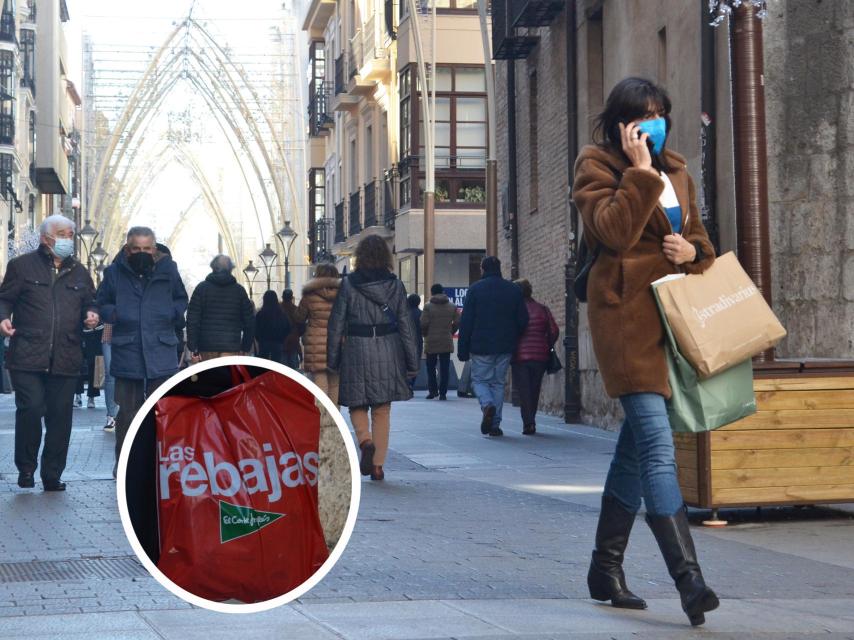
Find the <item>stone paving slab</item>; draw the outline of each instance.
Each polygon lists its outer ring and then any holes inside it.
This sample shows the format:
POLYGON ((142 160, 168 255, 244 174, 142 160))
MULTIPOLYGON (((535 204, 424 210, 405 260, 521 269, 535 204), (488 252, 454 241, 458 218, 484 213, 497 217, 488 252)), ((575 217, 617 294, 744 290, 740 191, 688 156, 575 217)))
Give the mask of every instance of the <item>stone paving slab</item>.
MULTIPOLYGON (((557 418, 539 416, 537 437, 521 437, 517 410, 505 407, 504 439, 487 439, 479 434, 476 402, 454 399, 440 405, 422 398, 395 406, 386 483, 363 480, 362 505, 354 534, 338 566, 297 604, 264 614, 229 616, 195 609, 168 593, 152 578, 0 583, 0 638, 34 637, 39 638, 195 638, 312 637, 489 638, 774 638, 854 638, 854 555, 850 543, 854 529, 850 515, 826 510, 763 511, 762 518, 744 511, 733 527, 723 530, 693 529, 705 573, 725 602, 703 630, 690 630, 653 539, 642 520, 637 523, 627 555, 626 571, 630 585, 651 603, 649 612, 623 612, 588 600, 585 577, 604 476, 614 444, 614 434, 588 427, 563 425, 557 418)), ((65 495, 17 489, 11 455, 13 406, 6 395, 0 403, 0 562, 130 556, 115 506, 115 484, 109 478, 114 435, 102 432, 103 410, 76 409, 67 478, 73 478, 65 495)))

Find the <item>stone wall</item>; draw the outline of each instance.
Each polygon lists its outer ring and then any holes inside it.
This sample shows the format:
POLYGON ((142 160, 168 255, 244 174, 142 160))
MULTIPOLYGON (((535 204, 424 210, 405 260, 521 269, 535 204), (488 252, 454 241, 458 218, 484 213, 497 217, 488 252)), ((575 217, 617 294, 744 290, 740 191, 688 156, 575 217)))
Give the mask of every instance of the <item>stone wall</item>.
MULTIPOLYGON (((769 15, 764 22, 774 307, 791 334, 778 348, 778 357, 854 357, 854 2, 811 0, 769 0, 769 15)), ((593 120, 614 83, 629 75, 643 75, 664 85, 673 100, 673 129, 668 144, 687 158, 689 170, 700 189, 700 8, 697 3, 659 0, 577 0, 579 144, 591 140, 593 120)), ((566 124, 565 16, 560 13, 550 27, 533 31, 541 40, 527 60, 516 60, 517 178, 520 275, 532 281, 536 298, 551 308, 560 326, 564 326, 564 268, 567 258, 568 233, 566 124), (532 212, 529 78, 535 70, 538 78, 538 208, 532 212)), ((728 29, 726 22, 717 30, 717 213, 722 252, 736 249, 728 29)), ((587 420, 606 427, 618 424, 621 415, 617 404, 606 397, 590 342, 585 305, 581 306, 579 323, 583 416, 587 420)), ((507 184, 507 62, 497 60, 499 195, 507 184)), ((563 374, 547 377, 542 395, 542 409, 561 414, 564 401, 563 374)), ((507 276, 510 269, 510 241, 500 234, 499 251, 507 276)))
POLYGON ((774 307, 790 334, 777 349, 778 357, 854 358, 854 2, 832 2, 817 0, 780 0, 768 4, 771 10, 764 24, 769 181, 774 307))

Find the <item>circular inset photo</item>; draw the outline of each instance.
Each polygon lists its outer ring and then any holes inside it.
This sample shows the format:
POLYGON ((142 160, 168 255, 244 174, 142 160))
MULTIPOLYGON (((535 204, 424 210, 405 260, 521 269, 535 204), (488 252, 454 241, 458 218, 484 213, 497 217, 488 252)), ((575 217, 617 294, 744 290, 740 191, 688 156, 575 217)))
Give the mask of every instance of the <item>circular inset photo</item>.
POLYGON ((300 597, 323 578, 343 552, 354 527, 361 493, 356 452, 341 413, 326 395, 308 379, 279 363, 250 357, 234 356, 211 360, 187 368, 153 391, 133 420, 121 452, 118 469, 118 501, 123 526, 133 548, 147 570, 169 590, 192 604, 221 612, 259 612, 300 597))

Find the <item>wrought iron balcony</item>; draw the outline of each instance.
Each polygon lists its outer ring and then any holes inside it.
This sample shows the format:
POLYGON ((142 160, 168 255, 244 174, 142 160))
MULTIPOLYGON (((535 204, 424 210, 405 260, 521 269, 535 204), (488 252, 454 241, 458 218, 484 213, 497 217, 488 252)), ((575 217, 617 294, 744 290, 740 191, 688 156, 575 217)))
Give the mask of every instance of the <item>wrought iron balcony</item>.
POLYGON ((0 144, 13 145, 15 142, 15 119, 13 115, 5 114, 0 114, 0 144))
POLYGON ((493 59, 522 59, 527 57, 538 42, 538 38, 531 36, 522 36, 516 34, 513 23, 515 15, 513 10, 516 5, 524 4, 524 0, 492 0, 492 27, 493 59))
POLYGON ((365 228, 369 228, 378 224, 378 203, 377 192, 379 184, 376 180, 365 185, 364 190, 364 224, 365 228))
POLYGON ((356 192, 350 194, 349 207, 349 235, 352 236, 356 235, 362 230, 360 210, 361 190, 357 190, 356 192))
POLYGON ((17 43, 16 22, 14 13, 5 11, 0 14, 0 41, 11 42, 17 43))
POLYGON ((346 52, 343 52, 335 61, 335 85, 334 89, 336 95, 346 91, 346 84, 348 77, 346 73, 346 65, 347 61, 346 56, 346 52))
POLYGON ((390 229, 394 229, 395 223, 396 211, 394 199, 394 190, 393 177, 389 176, 383 183, 383 220, 386 227, 390 229))
POLYGON ((345 203, 342 201, 335 205, 334 221, 335 229, 335 242, 338 243, 344 242, 346 236, 345 232, 344 215, 345 203))
POLYGON ((314 94, 310 99, 308 108, 310 136, 319 136, 329 129, 333 122, 331 111, 329 107, 330 102, 331 86, 327 83, 323 83, 321 87, 316 90, 314 94))
POLYGON ((544 27, 550 25, 554 19, 566 7, 566 0, 511 0, 512 4, 513 24, 514 27, 544 27))

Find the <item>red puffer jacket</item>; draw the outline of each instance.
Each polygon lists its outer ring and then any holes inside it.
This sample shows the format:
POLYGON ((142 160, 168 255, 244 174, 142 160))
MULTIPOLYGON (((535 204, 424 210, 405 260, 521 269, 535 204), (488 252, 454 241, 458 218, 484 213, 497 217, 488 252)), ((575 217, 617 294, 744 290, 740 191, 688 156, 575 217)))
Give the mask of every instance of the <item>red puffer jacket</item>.
POLYGON ((528 325, 519 339, 512 361, 516 362, 525 361, 548 361, 551 348, 558 338, 559 329, 548 307, 528 297, 525 301, 529 317, 528 325))

